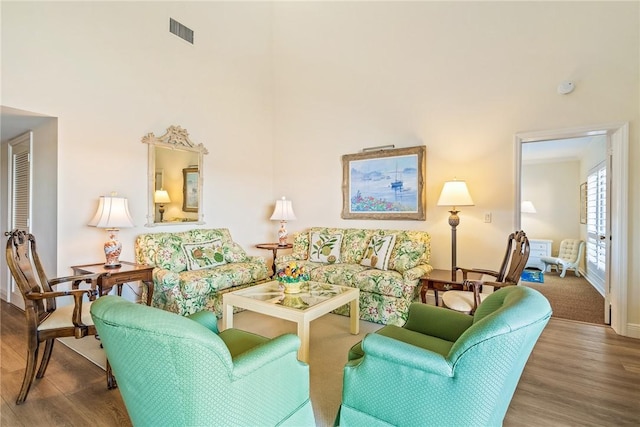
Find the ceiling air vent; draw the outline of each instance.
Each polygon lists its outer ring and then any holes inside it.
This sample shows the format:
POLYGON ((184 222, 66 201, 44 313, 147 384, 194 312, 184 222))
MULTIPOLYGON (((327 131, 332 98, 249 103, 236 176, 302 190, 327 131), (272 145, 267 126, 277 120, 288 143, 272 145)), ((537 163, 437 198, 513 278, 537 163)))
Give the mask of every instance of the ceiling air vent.
POLYGON ((170 17, 170 32, 174 34, 192 44, 194 43, 194 31, 175 20, 170 17))

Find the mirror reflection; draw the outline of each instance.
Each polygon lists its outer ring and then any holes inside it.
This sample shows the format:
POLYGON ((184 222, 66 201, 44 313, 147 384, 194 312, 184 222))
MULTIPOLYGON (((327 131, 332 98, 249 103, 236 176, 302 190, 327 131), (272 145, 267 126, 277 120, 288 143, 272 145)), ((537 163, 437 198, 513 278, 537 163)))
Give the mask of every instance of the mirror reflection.
POLYGON ((182 223, 197 224, 203 224, 202 199, 202 173, 203 155, 208 153, 202 144, 196 144, 191 141, 186 130, 178 126, 170 126, 164 136, 156 137, 152 132, 143 137, 142 142, 148 144, 149 172, 149 206, 146 226, 173 225, 182 223))

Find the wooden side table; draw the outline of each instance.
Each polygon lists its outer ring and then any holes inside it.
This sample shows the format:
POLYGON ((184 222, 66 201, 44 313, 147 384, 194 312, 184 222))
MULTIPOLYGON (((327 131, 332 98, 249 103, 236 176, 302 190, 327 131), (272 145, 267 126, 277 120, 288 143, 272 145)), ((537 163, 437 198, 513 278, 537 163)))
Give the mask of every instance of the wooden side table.
MULTIPOLYGON (((152 273, 153 267, 151 266, 121 261, 121 267, 117 268, 105 268, 103 263, 72 266, 74 275, 91 274, 100 274, 97 280, 98 296, 106 295, 114 286, 117 286, 117 294, 121 297, 123 284, 136 281, 141 281, 147 288, 147 298, 146 305, 151 306, 152 297, 154 288, 152 273)), ((80 283, 74 282, 72 287, 77 288, 80 283)))
MULTIPOLYGON (((432 290, 434 293, 435 301, 435 305, 439 306, 438 291, 459 290, 463 290, 463 284, 462 273, 458 270, 456 282, 451 280, 451 270, 434 269, 433 271, 426 276, 423 276, 420 280, 421 287, 420 294, 422 303, 426 303, 426 294, 428 290, 432 290)), ((478 279, 482 276, 474 274, 469 274, 468 279, 478 279)))
POLYGON ((277 243, 262 243, 256 245, 256 248, 262 249, 271 250, 273 255, 273 262, 272 266, 273 274, 271 275, 275 276, 276 270, 275 260, 277 256, 277 251, 281 249, 291 249, 293 244, 280 245, 277 243))

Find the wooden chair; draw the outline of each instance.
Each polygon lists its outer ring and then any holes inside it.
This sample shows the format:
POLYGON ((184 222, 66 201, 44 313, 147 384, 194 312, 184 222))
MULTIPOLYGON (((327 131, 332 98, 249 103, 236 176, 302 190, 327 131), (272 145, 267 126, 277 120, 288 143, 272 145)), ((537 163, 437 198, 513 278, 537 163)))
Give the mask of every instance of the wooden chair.
POLYGON ((24 299, 27 328, 27 362, 23 382, 16 403, 21 404, 25 401, 34 378, 42 378, 47 368, 56 338, 73 336, 79 338, 96 334, 96 330, 89 312, 91 301, 83 303, 83 297, 87 294, 92 301, 96 294, 95 286, 98 274, 48 279, 36 250, 36 243, 34 235, 18 230, 7 233, 6 258, 9 269, 24 299), (73 296, 74 305, 57 306, 56 297, 73 296), (36 375, 36 366, 40 345, 43 341, 45 345, 39 368, 36 375), (53 288, 62 283, 71 283, 74 289, 57 291, 53 288), (77 285, 82 282, 90 283, 90 289, 77 289, 77 285))
POLYGON ((505 255, 499 271, 474 268, 470 269, 459 267, 455 268, 462 273, 462 283, 453 283, 449 281, 439 281, 450 283, 463 290, 453 290, 445 292, 442 297, 443 302, 446 307, 458 311, 473 314, 482 301, 493 291, 506 286, 517 285, 528 260, 530 251, 529 242, 524 231, 517 231, 509 235, 505 255), (472 280, 468 278, 471 273, 482 276, 480 280, 472 280), (484 276, 491 276, 495 280, 484 280, 484 276), (493 287, 489 292, 485 287, 493 287))

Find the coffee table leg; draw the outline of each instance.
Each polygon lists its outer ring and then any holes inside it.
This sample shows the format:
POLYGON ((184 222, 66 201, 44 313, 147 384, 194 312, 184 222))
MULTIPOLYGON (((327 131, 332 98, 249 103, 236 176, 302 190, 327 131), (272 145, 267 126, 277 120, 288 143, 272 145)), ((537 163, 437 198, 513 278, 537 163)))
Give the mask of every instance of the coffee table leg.
POLYGON ((350 302, 350 330, 351 334, 357 335, 359 332, 359 295, 354 300, 350 302))
POLYGON ((298 322, 297 329, 297 334, 301 340, 301 345, 298 354, 298 359, 308 364, 309 360, 309 333, 310 325, 309 321, 303 320, 298 322))
POLYGON ((223 302, 223 319, 222 326, 223 330, 230 329, 228 328, 233 328, 233 305, 223 302))

